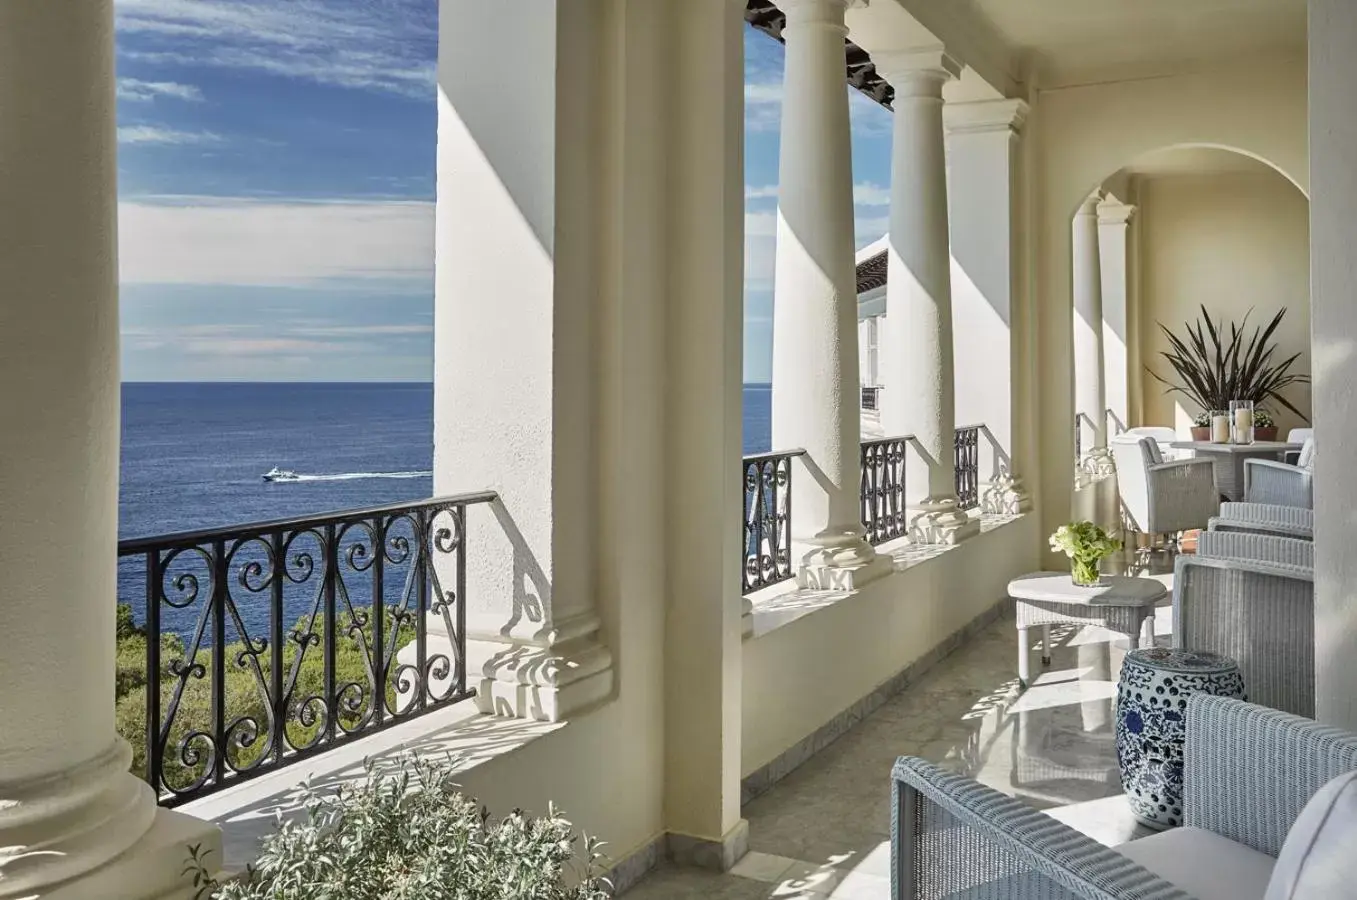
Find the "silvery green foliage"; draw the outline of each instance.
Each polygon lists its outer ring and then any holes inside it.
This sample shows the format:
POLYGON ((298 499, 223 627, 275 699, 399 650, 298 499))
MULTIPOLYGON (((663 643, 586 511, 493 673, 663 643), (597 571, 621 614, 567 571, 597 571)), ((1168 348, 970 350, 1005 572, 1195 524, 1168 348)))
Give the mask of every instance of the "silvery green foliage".
POLYGON ((451 779, 452 763, 405 756, 393 770, 382 773, 369 762, 363 782, 324 791, 303 784, 299 794, 306 816, 293 821, 280 820, 278 830, 264 841, 262 853, 246 877, 220 884, 209 878, 202 855, 195 850, 187 869, 200 889, 199 897, 219 900, 601 900, 609 897, 607 880, 594 877, 601 856, 597 840, 577 836, 572 825, 553 808, 543 818, 534 818, 517 810, 497 822, 478 803, 460 794, 451 779), (584 868, 578 880, 569 876, 580 861, 584 868), (583 859, 577 858, 576 845, 582 845, 583 859))

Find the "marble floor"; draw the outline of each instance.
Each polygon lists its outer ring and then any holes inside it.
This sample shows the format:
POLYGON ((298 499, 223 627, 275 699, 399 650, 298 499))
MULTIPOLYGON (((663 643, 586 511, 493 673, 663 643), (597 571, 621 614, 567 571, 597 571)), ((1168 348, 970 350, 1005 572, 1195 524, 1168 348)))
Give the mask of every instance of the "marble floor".
MULTIPOLYGON (((726 900, 882 900, 889 897, 889 770, 899 755, 918 755, 1010 794, 1109 845, 1148 834, 1135 824, 1121 795, 1113 731, 1116 676, 1127 647, 1124 638, 1097 627, 1054 627, 1052 664, 1043 670, 1033 651, 1034 683, 1026 692, 1018 690, 1015 621, 1010 613, 943 661, 921 679, 743 809, 750 826, 750 853, 725 875, 662 866, 625 895, 627 900, 665 900, 698 897, 726 900)), ((1166 600, 1156 612, 1156 644, 1171 641, 1171 611, 1166 600)), ((1172 574, 1154 576, 1169 583, 1172 574)))

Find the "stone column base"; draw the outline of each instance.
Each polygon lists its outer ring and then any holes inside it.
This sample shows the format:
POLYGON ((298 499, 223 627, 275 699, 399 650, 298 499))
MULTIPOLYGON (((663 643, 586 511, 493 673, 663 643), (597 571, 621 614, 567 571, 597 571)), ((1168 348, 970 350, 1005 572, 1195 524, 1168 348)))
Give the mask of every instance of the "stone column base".
POLYGON ((921 507, 911 519, 909 526, 910 541, 916 544, 937 545, 955 545, 980 533, 980 522, 955 507, 955 501, 947 501, 941 504, 921 507))
POLYGON ((701 868, 721 872, 729 871, 748 852, 749 824, 747 820, 741 819, 720 841, 672 832, 668 834, 666 841, 666 852, 669 859, 679 865, 701 868))
POLYGON ((893 572, 895 566, 890 558, 876 553, 875 549, 864 543, 867 552, 844 553, 844 548, 816 548, 804 555, 797 573, 797 584, 801 589, 816 590, 853 591, 893 572))
MULTIPOLYGON (((127 850, 106 864, 81 876, 40 891, 35 895, 43 900, 89 900, 96 897, 102 900, 188 900, 199 895, 192 884, 192 874, 184 871, 190 860, 190 848, 197 848, 198 857, 211 874, 218 875, 223 861, 221 831, 217 826, 186 814, 166 809, 158 809, 149 830, 127 850)), ((0 896, 5 896, 3 873, 0 871, 0 896)))
POLYGON ((611 652, 592 635, 549 647, 482 641, 467 641, 468 685, 477 690, 476 703, 481 712, 494 715, 557 722, 610 696, 614 685, 611 652))
POLYGON ((1033 505, 1031 497, 1020 479, 1005 475, 1000 475, 987 485, 981 492, 981 509, 985 514, 1002 515, 1018 515, 1030 511, 1033 505))
POLYGON ((1106 447, 1095 447, 1084 456, 1079 462, 1078 471, 1083 474, 1090 476, 1106 476, 1115 474, 1115 465, 1112 457, 1106 447))

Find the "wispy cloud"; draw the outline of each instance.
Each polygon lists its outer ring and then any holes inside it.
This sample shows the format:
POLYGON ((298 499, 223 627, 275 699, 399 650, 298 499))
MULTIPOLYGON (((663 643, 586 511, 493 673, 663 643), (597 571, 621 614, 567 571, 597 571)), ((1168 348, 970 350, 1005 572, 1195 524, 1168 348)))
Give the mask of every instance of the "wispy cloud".
POLYGON ((376 282, 390 283, 394 291, 430 291, 433 265, 433 203, 424 202, 332 200, 326 201, 268 200, 166 196, 125 201, 119 207, 121 280, 130 284, 164 284, 305 286, 371 285, 376 282))
POLYGON ((254 70, 329 85, 430 98, 434 92, 436 47, 436 6, 426 0, 162 0, 119 0, 116 11, 122 56, 144 62, 254 70))
POLYGON ((117 95, 119 99, 137 102, 150 102, 162 98, 166 98, 192 102, 200 102, 205 100, 201 90, 197 86, 168 81, 149 81, 132 78, 119 78, 117 82, 117 95))
POLYGON ((869 181, 856 183, 853 188, 854 205, 871 207, 890 206, 890 191, 889 186, 883 186, 869 181))
POLYGON ((745 192, 745 197, 746 201, 753 201, 769 199, 776 199, 778 195, 778 187, 775 183, 766 185, 746 185, 745 192))
POLYGON ((154 125, 130 125, 117 128, 117 142, 124 144, 147 144, 170 145, 203 144, 219 143, 222 139, 220 135, 209 131, 190 131, 154 125))
POLYGON ((268 357, 304 355, 308 357, 338 354, 351 358, 354 354, 388 353, 399 348, 386 343, 374 343, 373 338, 394 335, 416 335, 427 341, 432 340, 432 327, 425 325, 397 326, 333 326, 329 335, 317 333, 320 329, 297 326, 283 319, 265 324, 235 323, 172 324, 148 326, 126 326, 121 329, 122 340, 129 349, 148 352, 172 350, 178 354, 215 357, 268 357))

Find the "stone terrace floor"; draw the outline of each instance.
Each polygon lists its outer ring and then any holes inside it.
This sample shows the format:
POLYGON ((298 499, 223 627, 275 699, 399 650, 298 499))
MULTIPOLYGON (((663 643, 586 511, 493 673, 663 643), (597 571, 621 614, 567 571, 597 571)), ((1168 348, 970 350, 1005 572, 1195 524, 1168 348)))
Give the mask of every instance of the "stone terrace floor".
MULTIPOLYGON (((742 810, 750 825, 750 853, 725 875, 663 866, 625 894, 626 900, 678 900, 701 897, 716 900, 882 900, 889 897, 889 771, 899 755, 921 756, 1020 799, 1111 846, 1150 833, 1135 825, 1121 793, 1115 747, 1113 712, 1117 674, 1126 651, 1125 638, 1098 627, 1053 626, 1053 665, 1042 671, 1036 651, 1032 656, 1034 686, 1022 693, 1017 682, 1015 620, 1010 612, 836 741, 742 810)), ((1166 599, 1156 613, 1156 644, 1169 645, 1172 612, 1166 599)), ((1158 553, 1152 576, 1171 584, 1171 562, 1158 553)))

